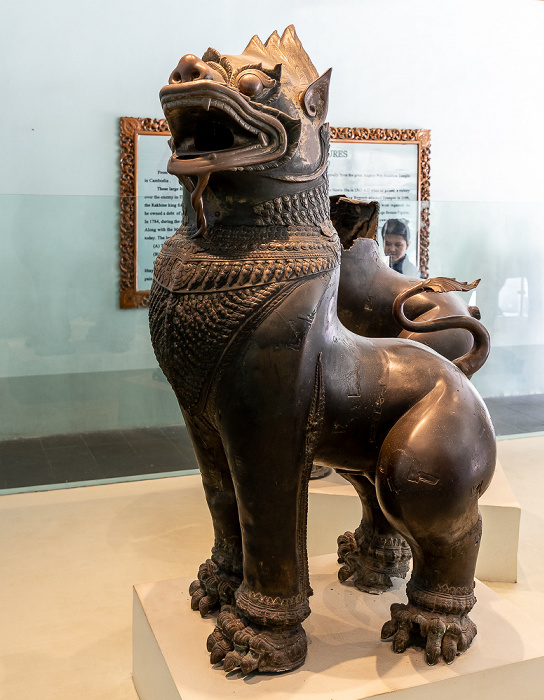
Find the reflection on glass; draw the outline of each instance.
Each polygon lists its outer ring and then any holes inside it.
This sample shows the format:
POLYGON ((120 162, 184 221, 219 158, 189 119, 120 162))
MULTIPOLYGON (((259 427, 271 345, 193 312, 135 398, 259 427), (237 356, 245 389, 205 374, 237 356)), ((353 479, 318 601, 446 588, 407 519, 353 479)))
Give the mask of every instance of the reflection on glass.
POLYGON ((343 194, 348 198, 379 202, 380 208, 378 230, 382 230, 383 226, 390 220, 403 220, 413 234, 414 243, 408 256, 410 263, 403 274, 419 277, 417 236, 420 224, 421 210, 419 199, 418 145, 414 143, 366 143, 343 141, 333 142, 330 147, 328 174, 330 195, 343 194))
POLYGON ((384 253, 389 259, 389 263, 391 268, 400 273, 412 277, 419 277, 419 271, 414 264, 410 261, 408 249, 410 248, 412 242, 410 229, 407 220, 403 219, 388 219, 384 224, 381 230, 381 234, 384 253))
POLYGON ((484 397, 493 397, 544 393, 544 276, 541 271, 544 258, 544 203, 491 203, 431 202, 432 233, 430 249, 430 277, 442 275, 470 281, 481 278, 473 303, 480 308, 482 321, 490 332, 492 345, 491 354, 486 364, 473 378, 473 382, 484 397))
POLYGON ((1 281, 4 311, 0 332, 0 438, 21 437, 179 423, 179 411, 172 393, 164 382, 152 378, 157 366, 149 338, 146 309, 123 310, 118 307, 119 249, 118 243, 119 199, 114 197, 56 196, 4 196, 0 197, 4 232, 1 281))
MULTIPOLYGON (((121 310, 118 304, 119 272, 119 199, 115 197, 43 196, 5 196, 0 197, 3 233, 1 285, 4 315, 0 327, 0 438, 173 424, 179 422, 179 412, 173 392, 157 371, 157 366, 149 339, 146 309, 121 310)), ((541 269, 544 258, 544 204, 432 202, 429 208, 433 234, 430 241, 430 276, 446 276, 468 281, 483 279, 469 303, 480 307, 482 320, 491 333, 492 349, 488 362, 472 380, 484 397, 544 393, 544 276, 541 269)), ((412 227, 408 257, 416 244, 412 227)), ((380 232, 380 252, 384 251, 380 232)))

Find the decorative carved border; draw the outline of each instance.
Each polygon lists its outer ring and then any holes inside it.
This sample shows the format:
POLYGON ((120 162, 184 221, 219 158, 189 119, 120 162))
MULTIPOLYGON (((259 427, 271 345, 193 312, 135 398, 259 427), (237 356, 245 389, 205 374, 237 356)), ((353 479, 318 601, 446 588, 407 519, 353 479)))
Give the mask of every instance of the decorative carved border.
MULTIPOLYGON (((149 291, 136 291, 137 234, 137 134, 169 134, 166 119, 122 117, 120 122, 120 308, 148 307, 149 291)), ((420 201, 430 201, 430 130, 330 127, 331 140, 336 141, 369 142, 403 142, 418 144, 419 168, 418 188, 420 201)), ((419 251, 420 271, 423 278, 428 277, 429 245, 429 211, 427 207, 422 207, 419 234, 419 251)))
POLYGON ((147 307, 149 299, 149 291, 137 291, 136 287, 137 235, 137 174, 138 170, 137 153, 137 134, 161 133, 170 134, 165 119, 161 119, 122 117, 120 121, 120 307, 124 308, 147 307))
MULTIPOLYGON (((422 202, 430 202, 430 130, 406 129, 359 128, 343 127, 330 127, 331 141, 337 142, 341 141, 360 142, 412 143, 418 145, 418 199, 422 202)), ((422 278, 428 278, 429 254, 429 237, 430 219, 428 206, 421 206, 420 225, 418 234, 419 248, 419 265, 422 278)))

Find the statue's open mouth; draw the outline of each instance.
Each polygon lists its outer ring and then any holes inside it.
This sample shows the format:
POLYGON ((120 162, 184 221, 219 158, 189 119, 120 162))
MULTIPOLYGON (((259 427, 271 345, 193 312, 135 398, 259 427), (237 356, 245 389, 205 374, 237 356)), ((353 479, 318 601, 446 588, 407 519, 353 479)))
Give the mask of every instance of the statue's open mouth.
POLYGON ((278 111, 260 105, 256 108, 235 90, 212 80, 202 80, 188 83, 165 86, 160 93, 162 107, 172 135, 172 148, 173 154, 168 163, 168 171, 175 176, 191 175, 263 164, 278 160, 292 149, 293 140, 287 133, 300 128, 299 122, 278 111))

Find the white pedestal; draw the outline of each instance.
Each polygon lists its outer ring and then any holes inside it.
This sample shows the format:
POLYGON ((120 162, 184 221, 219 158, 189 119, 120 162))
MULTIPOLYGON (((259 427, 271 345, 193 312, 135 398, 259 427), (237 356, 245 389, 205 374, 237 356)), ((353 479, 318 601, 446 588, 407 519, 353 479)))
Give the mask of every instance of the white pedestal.
POLYGON ((508 483, 501 464, 497 461, 495 474, 492 483, 480 500, 479 505, 482 516, 483 534, 476 569, 476 577, 482 580, 492 582, 517 582, 517 558, 519 542, 519 533, 521 510, 520 506, 508 483))
MULTIPOLYGON (((479 502, 483 525, 483 533, 476 570, 476 577, 485 581, 517 582, 517 557, 519 538, 520 506, 509 486, 501 465, 497 462, 495 475, 492 483, 479 502)), ((361 520, 361 508, 359 499, 352 486, 341 477, 335 474, 323 479, 310 481, 308 540, 308 549, 310 557, 335 552, 337 536, 348 530, 353 531, 361 520)))
POLYGON ((286 674, 252 674, 244 678, 236 671, 226 674, 217 666, 211 667, 205 643, 214 626, 214 619, 201 619, 199 614, 190 610, 188 589, 191 578, 137 585, 134 593, 133 656, 133 678, 140 700, 208 700, 219 698, 286 700, 295 696, 300 700, 361 700, 378 696, 393 700, 458 700, 463 696, 480 700, 541 700, 544 669, 544 628, 482 584, 477 582, 476 594, 479 601, 471 615, 479 630, 473 645, 450 666, 441 662, 433 667, 426 666, 421 650, 411 649, 400 655, 393 654, 390 643, 380 642, 380 627, 388 618, 391 603, 405 601, 404 586, 398 580, 395 589, 381 596, 369 596, 338 582, 334 554, 310 559, 311 581, 315 593, 310 602, 313 612, 304 624, 309 642, 307 661, 301 668, 286 674))

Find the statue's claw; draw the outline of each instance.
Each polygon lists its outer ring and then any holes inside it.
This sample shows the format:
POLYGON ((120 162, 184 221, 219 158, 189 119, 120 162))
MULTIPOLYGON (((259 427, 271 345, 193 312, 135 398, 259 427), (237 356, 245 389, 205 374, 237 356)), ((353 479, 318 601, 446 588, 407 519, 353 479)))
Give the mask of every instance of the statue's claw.
POLYGON ((189 588, 189 592, 191 596, 191 608, 199 611, 202 617, 206 616, 210 612, 223 606, 234 604, 234 592, 239 585, 239 581, 227 578, 220 572, 216 564, 210 558, 199 567, 198 575, 198 579, 192 582, 189 588))
POLYGON ((198 579, 191 583, 189 590, 191 597, 191 609, 199 611, 202 617, 206 616, 211 611, 218 605, 218 595, 207 595, 207 590, 198 579))
POLYGON ((430 665, 435 665, 441 657, 449 664, 453 662, 456 656, 467 650, 477 633, 476 626, 467 615, 457 615, 426 611, 412 604, 396 604, 391 605, 391 620, 384 624, 381 633, 382 640, 392 639, 393 652, 403 653, 417 637, 425 639, 425 660, 430 665))
POLYGON ((242 657, 236 650, 231 650, 225 655, 224 660, 223 669, 226 673, 230 672, 234 670, 240 666, 242 661, 242 657))
POLYGON ((210 662, 214 664, 218 663, 224 659, 233 648, 232 642, 225 637, 217 627, 209 636, 207 640, 207 649, 210 653, 210 662))
POLYGON ((307 649, 306 637, 301 624, 285 629, 268 628, 256 625, 228 610, 224 610, 219 615, 216 628, 208 638, 207 647, 211 654, 210 661, 214 664, 224 659, 223 670, 228 673, 238 668, 244 675, 254 671, 267 672, 283 672, 292 670, 300 666, 304 661, 307 649))

